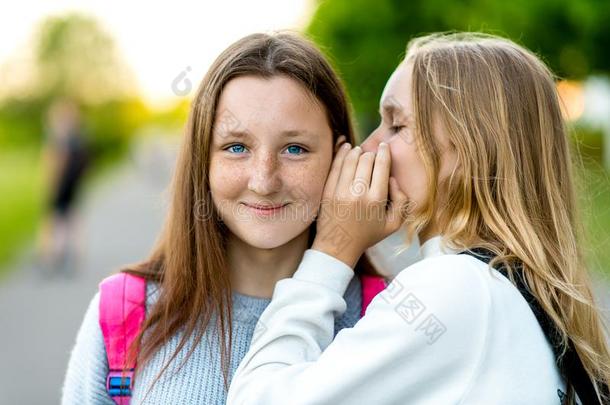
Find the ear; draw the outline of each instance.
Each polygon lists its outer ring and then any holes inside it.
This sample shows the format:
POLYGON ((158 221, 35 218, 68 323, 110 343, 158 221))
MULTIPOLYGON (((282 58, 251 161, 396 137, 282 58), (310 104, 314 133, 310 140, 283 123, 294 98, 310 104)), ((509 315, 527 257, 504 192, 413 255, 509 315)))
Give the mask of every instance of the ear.
POLYGON ((346 142, 347 138, 346 139, 345 135, 340 135, 337 139, 334 147, 334 151, 333 155, 336 154, 339 149, 342 145, 342 144, 346 142))

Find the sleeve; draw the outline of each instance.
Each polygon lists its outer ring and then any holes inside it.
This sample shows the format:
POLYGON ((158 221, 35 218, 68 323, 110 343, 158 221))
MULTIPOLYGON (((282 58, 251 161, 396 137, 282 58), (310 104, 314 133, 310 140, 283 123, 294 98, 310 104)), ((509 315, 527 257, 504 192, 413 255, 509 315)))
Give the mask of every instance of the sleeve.
POLYGON ((467 258, 457 256, 426 259, 402 271, 386 289, 371 302, 364 317, 352 328, 341 330, 331 344, 333 317, 345 310, 342 294, 353 273, 349 267, 332 257, 318 251, 308 250, 294 277, 277 282, 272 301, 259 320, 250 349, 237 369, 228 394, 228 404, 338 404, 368 403, 387 404, 408 403, 415 404, 458 403, 474 380, 486 342, 490 300, 489 291, 476 268, 467 258))
POLYGON ((335 317, 334 326, 334 332, 335 336, 340 331, 345 328, 351 328, 360 320, 362 308, 362 294, 361 281, 359 277, 353 277, 349 283, 343 297, 346 303, 346 311, 340 316, 335 317))
POLYGON ((108 366, 103 337, 99 323, 99 291, 91 301, 77 335, 75 345, 72 350, 62 390, 62 405, 82 404, 97 405, 115 405, 113 401, 106 391, 106 378, 108 371, 108 366))

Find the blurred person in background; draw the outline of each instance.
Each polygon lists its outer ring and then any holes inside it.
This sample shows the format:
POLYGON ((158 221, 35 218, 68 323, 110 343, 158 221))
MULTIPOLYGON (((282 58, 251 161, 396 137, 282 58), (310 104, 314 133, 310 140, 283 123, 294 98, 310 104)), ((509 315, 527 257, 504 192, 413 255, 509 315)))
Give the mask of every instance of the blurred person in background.
POLYGON ((90 153, 82 131, 79 108, 74 101, 65 98, 54 101, 49 108, 47 116, 47 128, 46 141, 43 147, 43 164, 47 188, 47 211, 39 235, 38 253, 39 264, 43 273, 48 276, 59 273, 70 274, 75 271, 80 249, 77 232, 78 226, 78 219, 75 204, 82 187, 82 180, 90 161, 90 153))

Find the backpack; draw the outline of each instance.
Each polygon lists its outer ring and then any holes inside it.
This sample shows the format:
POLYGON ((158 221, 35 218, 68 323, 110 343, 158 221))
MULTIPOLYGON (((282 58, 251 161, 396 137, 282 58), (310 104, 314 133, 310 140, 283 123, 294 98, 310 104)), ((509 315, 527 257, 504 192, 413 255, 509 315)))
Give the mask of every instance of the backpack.
MULTIPOLYGON (((558 329, 553 321, 546 313, 526 285, 524 281, 524 277, 520 266, 518 266, 515 279, 517 288, 529 306, 536 318, 552 348, 560 373, 566 382, 572 385, 583 405, 596 404, 603 405, 597 398, 595 389, 574 347, 572 340, 569 340, 567 350, 563 357, 559 359, 561 351, 559 335, 558 329)), ((488 264, 495 256, 491 251, 481 248, 476 248, 467 251, 463 251, 458 254, 466 254, 474 257, 488 264)), ((508 273, 503 264, 495 269, 508 279, 508 273)), ((609 391, 608 385, 603 384, 600 388, 600 395, 608 395, 609 391)))
MULTIPOLYGON (((118 273, 104 279, 100 284, 99 321, 103 336, 108 362, 109 369, 106 380, 106 389, 109 395, 117 405, 129 405, 134 381, 135 361, 128 363, 127 352, 130 346, 135 340, 145 318, 146 290, 146 282, 144 278, 126 273, 118 273)), ((366 309, 374 297, 386 287, 386 282, 382 277, 367 275, 361 275, 362 304, 361 315, 365 313, 366 309)))

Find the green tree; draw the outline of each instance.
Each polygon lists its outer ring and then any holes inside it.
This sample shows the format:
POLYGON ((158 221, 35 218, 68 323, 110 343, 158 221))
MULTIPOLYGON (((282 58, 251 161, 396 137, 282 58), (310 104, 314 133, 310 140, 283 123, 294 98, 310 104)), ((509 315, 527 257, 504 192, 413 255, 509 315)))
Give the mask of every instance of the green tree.
POLYGON ((610 71, 610 29, 610 2, 599 0, 515 0, 503 2, 484 0, 378 0, 374 2, 367 0, 321 0, 306 32, 327 51, 344 78, 350 93, 358 121, 363 131, 369 131, 377 121, 378 98, 388 77, 404 55, 406 43, 414 36, 431 32, 460 30, 483 31, 508 37, 532 49, 545 59, 559 76, 581 78, 591 73, 610 71))
POLYGON ((37 76, 35 86, 41 98, 64 96, 77 100, 84 105, 98 104, 135 95, 134 79, 117 51, 113 39, 99 25, 95 19, 77 13, 65 16, 51 17, 41 24, 35 43, 35 59, 37 76))
POLYGON ((82 108, 85 128, 96 155, 114 154, 123 150, 130 135, 150 116, 150 112, 142 100, 138 97, 135 78, 118 51, 113 39, 94 18, 79 13, 50 17, 42 21, 36 30, 32 42, 31 66, 23 66, 21 70, 29 73, 27 80, 21 80, 21 85, 11 87, 11 93, 3 95, 0 108, 0 144, 28 144, 40 142, 44 135, 45 113, 50 103, 57 98, 68 98, 77 102, 82 108))

